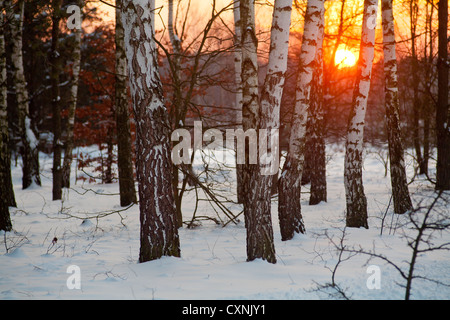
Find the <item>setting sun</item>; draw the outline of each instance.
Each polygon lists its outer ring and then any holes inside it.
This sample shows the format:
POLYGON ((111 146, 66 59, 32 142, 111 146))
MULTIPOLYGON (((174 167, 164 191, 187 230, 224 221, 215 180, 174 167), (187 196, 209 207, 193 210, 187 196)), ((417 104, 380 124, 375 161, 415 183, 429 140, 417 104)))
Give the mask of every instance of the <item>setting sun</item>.
POLYGON ((351 67, 355 65, 357 61, 357 59, 355 55, 350 51, 346 49, 340 49, 336 51, 335 60, 335 64, 338 68, 342 68, 351 67))

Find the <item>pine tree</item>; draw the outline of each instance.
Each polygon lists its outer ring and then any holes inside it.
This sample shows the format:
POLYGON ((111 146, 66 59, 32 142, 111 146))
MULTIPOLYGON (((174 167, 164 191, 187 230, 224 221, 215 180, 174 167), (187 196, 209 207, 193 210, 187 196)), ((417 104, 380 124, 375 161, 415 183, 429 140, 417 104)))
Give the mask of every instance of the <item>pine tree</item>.
POLYGON ((162 87, 157 65, 157 50, 155 42, 153 24, 154 12, 150 9, 154 8, 154 1, 124 0, 122 4, 122 20, 124 28, 128 72, 136 124, 136 167, 139 190, 139 200, 141 229, 140 238, 141 244, 139 261, 143 262, 160 258, 165 255, 180 257, 180 248, 171 178, 172 165, 170 151, 170 128, 167 110, 164 105, 162 87))

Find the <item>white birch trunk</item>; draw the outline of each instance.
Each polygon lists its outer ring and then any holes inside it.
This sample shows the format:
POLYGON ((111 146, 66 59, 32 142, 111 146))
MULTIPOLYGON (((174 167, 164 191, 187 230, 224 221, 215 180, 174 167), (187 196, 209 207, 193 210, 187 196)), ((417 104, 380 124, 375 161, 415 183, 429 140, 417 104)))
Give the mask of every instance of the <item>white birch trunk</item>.
POLYGON ((33 184, 41 185, 39 169, 38 146, 38 141, 31 127, 31 120, 29 114, 29 101, 26 81, 25 79, 23 63, 22 42, 23 17, 24 13, 24 0, 18 2, 19 13, 15 14, 10 6, 7 7, 7 15, 10 22, 11 32, 12 48, 11 57, 13 69, 13 83, 14 83, 19 119, 19 130, 23 146, 21 152, 23 163, 23 173, 22 184, 24 190, 33 184))
POLYGON ((300 199, 301 178, 304 160, 304 156, 306 129, 309 108, 311 103, 310 96, 313 74, 316 67, 315 59, 319 42, 323 40, 324 8, 324 0, 308 0, 305 18, 304 30, 299 63, 299 67, 296 91, 296 100, 289 142, 289 152, 283 168, 279 183, 279 201, 278 210, 282 240, 288 240, 292 238, 296 232, 304 233, 304 227, 301 214, 300 199))
POLYGON ((78 97, 79 77, 81 65, 81 36, 82 30, 74 29, 74 35, 75 41, 73 53, 72 52, 73 59, 72 74, 68 112, 67 125, 66 129, 67 135, 65 149, 64 153, 62 185, 63 188, 70 188, 70 180, 71 166, 73 158, 74 136, 74 130, 76 109, 78 97))
POLYGON ((394 207, 394 212, 400 214, 412 209, 412 203, 409 194, 404 159, 404 152, 401 140, 399 118, 399 104, 398 93, 397 66, 395 44, 395 39, 394 20, 392 6, 392 0, 382 0, 382 16, 383 38, 384 61, 385 83, 385 102, 388 137, 391 183, 394 207))
POLYGON ((172 165, 170 151, 170 128, 167 110, 164 105, 162 87, 158 69, 156 45, 154 39, 153 21, 155 16, 152 10, 154 6, 153 0, 124 0, 122 7, 122 18, 125 34, 125 42, 128 72, 136 124, 136 167, 139 190, 139 197, 141 232, 141 244, 139 261, 143 262, 159 258, 164 255, 180 256, 180 249, 173 193, 171 182, 171 175, 172 165))
POLYGON ((350 114, 347 133, 345 163, 344 168, 344 181, 346 193, 346 202, 347 206, 346 221, 347 227, 361 227, 368 228, 367 215, 367 201, 364 192, 362 176, 363 154, 363 144, 365 117, 370 86, 372 66, 374 54, 374 48, 376 19, 378 4, 377 0, 364 0, 364 6, 363 23, 361 37, 360 52, 353 96, 352 108, 350 114))

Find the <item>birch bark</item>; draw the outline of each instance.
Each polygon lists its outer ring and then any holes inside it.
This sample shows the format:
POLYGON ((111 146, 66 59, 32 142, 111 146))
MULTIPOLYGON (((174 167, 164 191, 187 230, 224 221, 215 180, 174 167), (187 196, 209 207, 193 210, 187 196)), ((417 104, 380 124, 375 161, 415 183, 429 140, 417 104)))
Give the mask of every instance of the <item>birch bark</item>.
MULTIPOLYGON (((74 132, 75 116, 78 97, 78 86, 81 63, 81 39, 82 29, 74 29, 74 49, 72 53, 73 60, 72 73, 68 111, 68 117, 66 130, 67 134, 66 142, 64 152, 64 156, 62 174, 62 188, 70 188, 70 182, 71 166, 73 158, 74 138, 74 132)), ((78 4, 81 5, 82 1, 78 1, 78 4)))
MULTIPOLYGON (((236 120, 236 128, 242 128, 242 105, 243 101, 242 82, 241 78, 242 64, 242 38, 241 21, 240 4, 240 0, 235 0, 233 4, 233 12, 235 32, 234 37, 234 56, 235 78, 235 98, 236 120)), ((237 202, 241 204, 243 203, 245 197, 243 183, 243 164, 236 164, 237 195, 237 202)), ((236 154, 236 163, 237 161, 237 153, 236 154)), ((235 147, 236 153, 237 151, 236 147, 235 147)))
POLYGON ((374 48, 377 6, 377 0, 364 0, 364 6, 363 23, 361 37, 360 52, 354 89, 352 107, 350 113, 347 134, 345 159, 344 168, 344 182, 346 193, 346 223, 347 227, 361 227, 368 228, 367 215, 367 200, 364 191, 362 176, 363 152, 363 144, 365 117, 367 102, 370 86, 372 65, 374 54, 374 48))
POLYGON ((136 166, 139 191, 139 198, 141 231, 140 238, 141 244, 139 261, 143 262, 160 258, 165 255, 180 257, 180 248, 171 180, 172 165, 170 151, 170 140, 171 130, 168 117, 168 113, 164 105, 161 81, 159 75, 157 60, 157 50, 154 39, 153 21, 154 15, 151 9, 154 8, 154 0, 124 0, 122 7, 122 20, 124 28, 127 65, 136 124, 136 166))
POLYGON ((287 60, 292 4, 292 0, 275 0, 271 31, 269 60, 267 71, 259 102, 260 106, 257 128, 259 132, 259 163, 251 173, 251 178, 249 182, 249 206, 247 210, 247 255, 249 261, 258 258, 262 258, 272 263, 276 262, 271 215, 271 185, 273 181, 273 174, 278 173, 278 132, 280 124, 280 107, 287 65, 287 60))
POLYGON ((399 107, 398 92, 397 67, 395 41, 394 20, 392 8, 392 0, 382 0, 382 16, 383 38, 384 61, 385 83, 385 102, 387 125, 389 149, 390 170, 392 191, 394 207, 394 212, 400 214, 412 209, 412 203, 409 194, 404 159, 404 152, 401 140, 399 121, 399 107))
POLYGON ((23 170, 22 184, 23 190, 33 184, 41 186, 39 168, 38 145, 38 141, 33 130, 29 113, 29 100, 26 82, 24 74, 22 46, 22 37, 24 6, 24 0, 19 0, 18 5, 19 11, 16 15, 10 6, 6 7, 9 22, 10 20, 12 47, 11 56, 13 72, 13 86, 14 84, 18 111, 19 134, 22 142, 21 154, 23 163, 22 172, 23 170))
POLYGON ((323 37, 324 9, 324 0, 308 0, 305 18, 304 30, 299 62, 299 67, 296 90, 296 100, 290 135, 289 146, 289 152, 283 168, 279 182, 279 196, 278 211, 281 235, 283 241, 291 239, 295 233, 304 233, 305 230, 301 213, 300 196, 301 180, 304 161, 305 147, 305 137, 308 114, 310 106, 310 96, 313 74, 316 67, 315 59, 317 51, 317 44, 322 41, 323 37))

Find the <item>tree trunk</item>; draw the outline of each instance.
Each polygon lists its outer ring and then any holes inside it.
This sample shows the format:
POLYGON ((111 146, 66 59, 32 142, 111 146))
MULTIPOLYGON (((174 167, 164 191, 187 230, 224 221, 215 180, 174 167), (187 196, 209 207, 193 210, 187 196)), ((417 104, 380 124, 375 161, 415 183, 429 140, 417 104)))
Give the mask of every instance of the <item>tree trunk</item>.
POLYGON ((365 0, 364 5, 363 24, 361 37, 360 52, 354 89, 352 107, 350 113, 347 135, 345 160, 344 169, 344 181, 346 193, 346 202, 347 206, 346 221, 347 227, 361 227, 368 228, 367 215, 367 200, 364 192, 362 176, 364 127, 368 96, 370 87, 372 64, 373 63, 377 6, 377 0, 365 0))
POLYGON ((247 256, 249 261, 260 258, 272 263, 276 263, 271 214, 271 199, 273 176, 278 173, 280 112, 280 107, 287 65, 287 60, 290 24, 292 7, 292 0, 275 0, 274 7, 271 34, 269 60, 264 85, 261 92, 258 131, 259 129, 259 157, 258 165, 252 173, 252 177, 249 182, 249 206, 247 210, 247 256))
POLYGON ((116 27, 115 38, 116 50, 115 55, 116 59, 115 76, 115 104, 118 148, 118 171, 119 177, 120 205, 123 207, 137 202, 134 179, 130 125, 129 117, 128 100, 126 69, 126 58, 124 42, 124 31, 121 19, 121 14, 120 7, 121 1, 117 1, 116 6, 116 27))
MULTIPOLYGON (((240 6, 240 0, 236 0, 233 5, 234 25, 235 29, 234 40, 234 47, 235 45, 234 54, 235 80, 235 98, 236 120, 236 128, 242 128, 242 104, 243 100, 242 85, 241 75, 242 67, 242 50, 241 46, 242 38, 240 6)), ((245 196, 244 192, 243 179, 243 164, 237 164, 237 149, 235 147, 236 153, 236 167, 237 199, 237 203, 243 204, 245 196)))
POLYGON ((180 257, 180 246, 178 232, 176 225, 176 215, 171 180, 171 173, 172 165, 170 151, 170 127, 167 110, 164 105, 162 87, 158 69, 157 56, 157 50, 154 39, 153 20, 155 15, 150 8, 154 8, 154 1, 144 2, 137 0, 124 0, 122 7, 122 20, 124 28, 127 65, 136 124, 136 167, 139 190, 139 200, 141 229, 140 238, 141 244, 139 260, 141 262, 157 259, 165 255, 180 257))
MULTIPOLYGON (((68 117, 66 130, 67 134, 66 142, 64 152, 64 156, 62 174, 62 188, 70 188, 70 183, 71 167, 73 159, 74 137, 74 132, 75 116, 78 97, 78 86, 81 63, 81 39, 82 29, 76 29, 73 31, 75 40, 74 49, 72 53, 73 58, 72 75, 70 91, 70 98, 68 108, 68 117)), ((83 1, 78 1, 79 6, 83 1)))
POLYGON ((310 195, 309 204, 314 205, 327 200, 326 169, 326 159, 324 133, 323 84, 323 55, 322 42, 318 41, 316 57, 317 66, 313 76, 311 92, 311 110, 308 118, 308 122, 310 133, 308 141, 309 144, 307 148, 312 156, 309 162, 310 174, 310 195))
MULTIPOLYGON (((244 131, 251 130, 257 130, 257 126, 259 122, 259 99, 258 78, 257 41, 255 30, 254 0, 240 0, 241 30, 242 40, 241 38, 242 62, 241 78, 242 88, 242 127, 244 131)), ((248 210, 252 205, 249 194, 251 192, 250 187, 250 181, 252 178, 252 172, 258 169, 256 164, 250 164, 249 157, 249 147, 247 143, 245 145, 245 160, 242 166, 242 192, 245 196, 243 200, 245 226, 248 227, 248 210)))
POLYGON ((22 46, 22 36, 24 9, 24 0, 18 2, 19 13, 15 14, 10 6, 7 7, 8 20, 11 21, 10 25, 11 31, 12 49, 11 56, 13 71, 13 83, 15 90, 18 112, 19 133, 22 143, 21 154, 23 163, 22 170, 23 171, 22 184, 23 190, 32 185, 41 185, 39 165, 38 140, 32 128, 31 120, 29 114, 29 101, 24 72, 22 46))
POLYGON ((52 20, 52 31, 51 54, 50 61, 51 59, 51 72, 50 76, 51 80, 52 92, 53 142, 53 167, 52 171, 53 175, 53 189, 52 187, 53 200, 60 200, 62 197, 62 171, 61 164, 62 154, 61 125, 61 114, 59 80, 59 76, 61 69, 59 46, 59 36, 60 30, 59 25, 61 18, 61 10, 62 0, 52 0, 52 7, 53 11, 52 20))
MULTIPOLYGON (((181 40, 176 33, 175 29, 174 14, 174 0, 169 0, 168 5, 168 28, 169 38, 171 43, 173 55, 171 56, 172 62, 172 77, 174 92, 172 108, 174 117, 173 120, 174 130, 184 126, 186 112, 185 107, 186 105, 182 103, 183 98, 182 95, 182 86, 180 77, 181 61, 181 40)), ((177 225, 179 228, 183 226, 181 205, 182 203, 182 198, 179 191, 179 168, 174 164, 172 171, 172 177, 173 191, 176 209, 177 221, 177 225)))
POLYGON ((413 95, 413 120, 412 137, 416 155, 416 159, 418 166, 419 170, 419 174, 423 174, 423 163, 424 161, 421 148, 420 127, 421 103, 419 96, 419 82, 420 84, 419 74, 418 59, 416 51, 416 29, 418 17, 418 7, 417 0, 410 0, 410 21, 411 43, 411 57, 412 61, 411 68, 412 81, 413 95))
POLYGON ((448 2, 444 0, 440 0, 438 6, 438 17, 439 21, 438 34, 439 43, 438 52, 438 102, 436 115, 437 141, 437 157, 436 190, 450 190, 450 116, 449 99, 448 76, 449 68, 448 53, 447 49, 448 45, 447 31, 448 25, 448 2))
POLYGON ((302 173, 305 155, 305 140, 308 115, 310 104, 310 95, 314 70, 318 67, 315 60, 317 49, 317 43, 323 41, 324 9, 324 0, 308 0, 305 18, 304 30, 300 56, 296 92, 296 101, 290 135, 289 146, 289 152, 285 163, 283 167, 279 183, 279 196, 278 211, 281 235, 283 241, 292 239, 295 233, 304 233, 305 229, 301 213, 300 197, 302 173))
POLYGON ((7 110, 7 84, 6 61, 6 57, 4 31, 4 21, 3 17, 4 1, 0 1, 0 52, 0 191, 1 195, 0 200, 0 230, 7 231, 12 231, 12 224, 10 219, 9 206, 15 205, 14 192, 12 188, 11 173, 10 154, 8 145, 9 141, 7 110))
POLYGON ((392 0, 382 0, 382 16, 383 38, 384 60, 385 82, 385 102, 387 125, 389 149, 390 169, 392 192, 395 213, 402 214, 412 209, 412 203, 409 194, 404 159, 404 152, 401 140, 399 117, 399 103, 398 94, 397 67, 395 43, 394 18, 392 8, 392 0))

